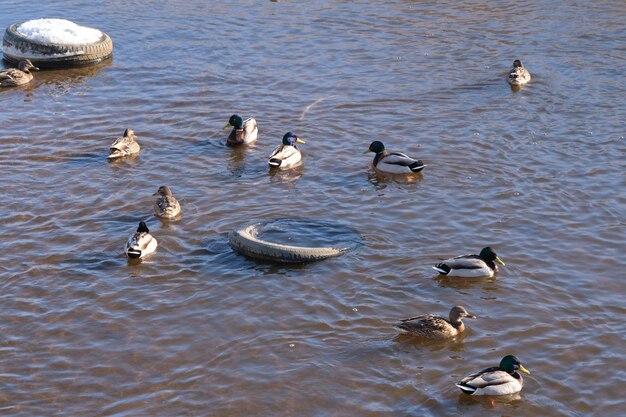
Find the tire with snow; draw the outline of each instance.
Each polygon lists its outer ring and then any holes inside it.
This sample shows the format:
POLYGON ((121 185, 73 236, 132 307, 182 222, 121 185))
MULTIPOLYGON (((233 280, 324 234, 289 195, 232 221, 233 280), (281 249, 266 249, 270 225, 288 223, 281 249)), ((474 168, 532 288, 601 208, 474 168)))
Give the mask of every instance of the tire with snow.
POLYGON ((88 44, 62 44, 34 41, 23 36, 16 31, 20 23, 10 25, 5 31, 2 48, 4 60, 15 65, 22 59, 29 59, 36 67, 48 69, 84 66, 98 63, 112 56, 112 39, 104 32, 98 41, 88 44))
POLYGON ((333 257, 339 256, 347 252, 349 248, 321 247, 306 247, 285 245, 260 239, 257 234, 262 230, 264 223, 256 223, 237 228, 229 233, 229 242, 232 248, 240 253, 253 258, 285 263, 302 263, 318 261, 333 257))

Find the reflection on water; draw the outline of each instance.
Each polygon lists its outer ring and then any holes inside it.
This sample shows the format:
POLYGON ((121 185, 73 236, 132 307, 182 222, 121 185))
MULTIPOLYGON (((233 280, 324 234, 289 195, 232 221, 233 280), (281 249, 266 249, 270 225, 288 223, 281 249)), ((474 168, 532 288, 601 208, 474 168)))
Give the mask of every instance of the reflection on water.
POLYGON ((414 189, 416 184, 423 179, 423 173, 401 174, 388 174, 371 168, 367 172, 368 181, 375 186, 377 190, 383 190, 391 184, 397 185, 401 188, 408 189, 414 189))
POLYGON ((301 161, 299 164, 290 168, 284 169, 273 167, 269 167, 269 173, 270 181, 275 184, 282 185, 288 185, 301 178, 305 170, 304 165, 301 161))

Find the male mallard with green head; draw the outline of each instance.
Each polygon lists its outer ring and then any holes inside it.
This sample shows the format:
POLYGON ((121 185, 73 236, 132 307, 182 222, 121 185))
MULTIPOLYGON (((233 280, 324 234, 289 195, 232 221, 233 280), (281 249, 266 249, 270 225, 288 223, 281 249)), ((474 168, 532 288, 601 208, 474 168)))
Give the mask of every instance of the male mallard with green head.
POLYGON ((518 370, 527 374, 531 373, 523 367, 519 359, 515 356, 511 355, 507 355, 501 361, 499 366, 486 368, 476 373, 470 375, 455 384, 458 387, 466 394, 479 396, 484 395, 502 395, 513 394, 521 391, 523 384, 523 377, 516 371, 518 370))
POLYGON ((158 197, 154 205, 154 211, 156 216, 162 218, 169 219, 173 219, 179 215, 181 211, 181 207, 180 204, 175 197, 174 197, 170 188, 166 186, 161 186, 155 194, 153 195, 158 197))
POLYGON ((110 147, 110 153, 108 157, 109 159, 113 159, 138 153, 140 150, 140 146, 136 140, 136 137, 132 129, 126 129, 124 132, 123 137, 117 138, 110 147))
POLYGON ((292 132, 287 132, 283 137, 282 144, 275 148, 269 157, 268 163, 272 167, 288 168, 297 164, 301 159, 301 153, 295 143, 300 143, 304 144, 305 142, 292 132))
POLYGON ((481 250, 480 255, 464 255, 446 260, 432 267, 442 275, 463 277, 492 277, 498 268, 494 261, 499 263, 504 266, 505 265, 495 252, 491 247, 486 247, 481 250))
POLYGON ((417 160, 410 157, 405 154, 398 152, 387 152, 384 145, 381 141, 374 141, 364 153, 373 152, 376 154, 373 161, 374 168, 382 172, 393 174, 407 174, 420 172, 425 166, 421 160, 417 160))
POLYGON ((513 86, 521 86, 525 84, 530 81, 531 77, 529 72, 523 65, 521 61, 516 59, 513 63, 513 66, 508 75, 508 82, 513 86))
POLYGON ((31 69, 40 70, 32 64, 30 60, 26 59, 24 60, 20 60, 18 64, 18 68, 12 68, 0 71, 0 87, 10 87, 22 85, 29 83, 33 79, 33 75, 30 71, 31 69))
POLYGON ((125 249, 127 256, 132 259, 141 259, 155 252, 158 242, 149 232, 149 230, 145 222, 141 221, 137 230, 128 240, 125 249))
POLYGON ((257 140, 258 132, 257 124, 255 118, 249 118, 244 121, 239 115, 233 114, 230 118, 228 123, 224 127, 225 130, 233 126, 226 142, 228 146, 236 146, 244 144, 249 144, 257 140))
POLYGON ((462 319, 466 317, 476 319, 476 315, 469 313, 463 306, 454 306, 450 311, 448 320, 442 316, 430 314, 421 315, 402 320, 395 327, 399 330, 410 335, 426 338, 445 338, 454 337, 463 332, 465 329, 462 319))

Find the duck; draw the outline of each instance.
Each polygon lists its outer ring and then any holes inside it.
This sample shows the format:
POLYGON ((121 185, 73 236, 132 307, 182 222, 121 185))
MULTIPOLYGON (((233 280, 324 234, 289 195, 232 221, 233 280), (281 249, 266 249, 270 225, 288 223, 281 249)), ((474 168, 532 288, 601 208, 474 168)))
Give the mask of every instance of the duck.
POLYGON ((108 159, 112 159, 127 156, 138 153, 140 150, 140 146, 132 129, 126 129, 124 132, 122 137, 116 139, 110 147, 110 151, 108 159))
POLYGON ((230 118, 228 123, 224 127, 224 131, 232 126, 233 128, 228 136, 226 144, 229 146, 236 146, 244 144, 249 144, 257 140, 258 132, 257 124, 255 118, 249 118, 244 121, 239 115, 233 114, 230 118))
POLYGON ((513 66, 508 75, 508 81, 510 85, 515 86, 521 86, 529 82, 531 78, 529 71, 525 68, 520 59, 513 60, 513 66))
POLYGON ((173 195, 171 189, 167 186, 160 186, 157 192, 153 195, 158 197, 155 202, 154 207, 154 211, 156 216, 161 218, 168 219, 173 219, 180 214, 181 210, 180 204, 177 200, 173 195))
POLYGON ((39 70, 39 68, 35 67, 29 59, 25 59, 18 62, 18 68, 10 68, 0 72, 0 87, 10 87, 22 85, 29 83, 33 79, 33 75, 29 70, 39 70))
POLYGON ((393 174, 403 174, 417 173, 423 170, 425 166, 421 160, 417 160, 410 157, 403 153, 397 152, 387 152, 383 143, 379 141, 373 141, 364 153, 374 152, 376 154, 373 161, 374 168, 382 172, 393 174))
POLYGON ((505 267, 505 264, 497 255, 495 251, 490 247, 486 247, 481 250, 480 255, 464 255, 448 259, 432 267, 442 275, 464 277, 493 277, 496 272, 498 272, 498 268, 494 261, 505 267))
POLYGON ((275 148, 269 157, 268 163, 272 167, 288 168, 297 164, 301 159, 301 153, 295 143, 300 143, 304 144, 305 142, 292 132, 287 132, 283 137, 282 144, 275 148))
POLYGON ((426 338, 447 338, 454 337, 463 332, 465 329, 462 319, 466 317, 475 319, 476 315, 470 313, 462 306, 454 306, 450 311, 448 320, 442 316, 431 314, 421 315, 401 320, 401 322, 394 327, 406 334, 426 338))
POLYGON ((486 368, 464 378, 455 384, 458 387, 465 393, 471 395, 505 395, 520 392, 523 386, 523 379, 518 370, 529 375, 531 373, 523 367, 519 359, 513 355, 506 355, 500 362, 499 366, 486 368))
POLYGON ((128 240, 125 249, 128 258, 135 259, 141 259, 155 252, 158 242, 149 232, 149 230, 145 222, 141 221, 136 231, 128 240))

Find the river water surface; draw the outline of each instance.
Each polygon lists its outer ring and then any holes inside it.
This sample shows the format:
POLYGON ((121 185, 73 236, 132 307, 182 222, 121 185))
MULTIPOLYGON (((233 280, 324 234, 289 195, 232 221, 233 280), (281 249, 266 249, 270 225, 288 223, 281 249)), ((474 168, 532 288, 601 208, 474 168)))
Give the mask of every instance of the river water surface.
POLYGON ((1 1, 0 26, 41 17, 65 18, 106 31, 114 41, 114 60, 92 68, 38 72, 30 86, 0 91, 0 177, 2 188, 0 259, 0 415, 13 416, 440 416, 448 415, 613 416, 624 412, 626 221, 624 120, 626 105, 624 84, 626 7, 624 1, 443 2, 393 1, 59 1, 1 1), (248 221, 293 218, 338 223, 360 234, 360 243, 349 255, 309 265, 284 266, 246 259, 228 248, 227 232, 248 221), (466 374, 494 364, 507 354, 516 354, 531 372, 520 395, 488 401, 463 395, 453 384, 466 374), (468 331, 455 341, 430 343, 397 337, 392 323, 411 315, 448 312, 452 305, 462 304, 479 318, 467 321, 468 331), (477 251, 490 244, 507 264, 495 279, 441 280, 430 267, 441 258, 477 251), (372 154, 362 154, 373 139, 422 159, 429 167, 411 178, 384 178, 371 171, 372 154), (269 173, 266 157, 289 129, 304 138, 302 166, 290 171, 269 173), (258 119, 259 143, 241 151, 226 148, 223 127, 233 112, 258 119), (122 246, 143 219, 160 243, 156 254, 140 264, 127 262, 122 246), (169 185, 184 206, 180 221, 163 223, 151 216, 152 195, 160 185, 169 185), (134 129, 143 148, 138 158, 108 163, 108 145, 128 127, 134 129), (505 82, 506 73, 514 59, 521 58, 533 75, 530 85, 515 93, 505 82))

